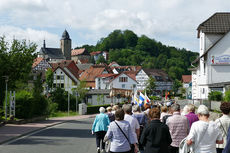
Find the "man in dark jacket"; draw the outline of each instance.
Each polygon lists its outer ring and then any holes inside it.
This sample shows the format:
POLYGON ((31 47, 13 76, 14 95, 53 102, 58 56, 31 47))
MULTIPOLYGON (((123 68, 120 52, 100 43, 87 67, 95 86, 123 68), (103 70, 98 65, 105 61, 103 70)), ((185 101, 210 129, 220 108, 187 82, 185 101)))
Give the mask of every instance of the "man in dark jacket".
POLYGON ((168 126, 160 122, 160 112, 159 108, 154 108, 149 111, 149 116, 151 120, 151 121, 144 129, 140 139, 140 143, 145 147, 144 153, 169 153, 168 148, 170 145, 172 141, 169 130, 168 126))

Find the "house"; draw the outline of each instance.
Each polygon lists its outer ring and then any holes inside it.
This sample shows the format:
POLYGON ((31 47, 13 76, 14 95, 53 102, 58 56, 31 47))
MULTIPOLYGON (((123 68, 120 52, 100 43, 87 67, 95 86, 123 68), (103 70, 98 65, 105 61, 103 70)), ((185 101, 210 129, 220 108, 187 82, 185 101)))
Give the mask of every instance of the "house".
MULTIPOLYGON (((50 63, 48 63, 45 59, 41 57, 36 57, 38 58, 34 59, 34 61, 32 65, 32 72, 31 74, 33 78, 33 80, 36 80, 38 75, 42 75, 42 79, 46 80, 45 79, 45 72, 48 68, 52 68, 50 63)), ((32 81, 31 83, 34 81, 30 80, 32 81)))
POLYGON ((117 75, 118 77, 118 74, 108 73, 107 74, 103 74, 96 76, 95 81, 95 89, 110 89, 110 86, 109 85, 111 80, 113 80, 117 75))
POLYGON ((116 67, 121 66, 119 64, 115 62, 111 62, 109 65, 109 67, 116 67))
POLYGON ((128 71, 136 71, 136 72, 140 70, 141 68, 141 66, 112 66, 111 68, 114 74, 117 74, 128 71))
POLYGON ((94 65, 93 65, 88 69, 83 72, 80 78, 80 80, 82 80, 86 81, 86 86, 90 89, 95 89, 96 87, 95 83, 95 79, 98 75, 112 73, 112 72, 108 66, 104 64, 96 64, 94 65))
POLYGON ((79 48, 81 49, 75 49, 71 51, 71 56, 73 61, 74 59, 75 63, 82 64, 89 63, 90 59, 90 55, 88 51, 84 48, 79 48))
POLYGON ((44 39, 43 46, 40 50, 38 54, 38 57, 41 57, 50 62, 50 63, 59 62, 63 60, 71 60, 71 40, 69 35, 67 31, 65 30, 62 35, 62 37, 60 41, 60 48, 48 48, 47 49, 46 44, 44 39))
POLYGON ((69 91, 71 92, 73 88, 76 88, 79 83, 79 73, 78 75, 79 70, 75 64, 74 61, 70 60, 65 60, 59 63, 54 63, 52 64, 54 76, 53 88, 55 88, 59 87, 65 89, 65 91, 69 91))
POLYGON ((105 60, 108 60, 108 57, 109 53, 105 51, 93 51, 95 52, 91 52, 90 55, 93 56, 95 61, 97 61, 101 55, 102 56, 103 56, 105 60))
POLYGON ((200 24, 197 29, 197 36, 200 41, 200 46, 199 57, 195 60, 192 63, 193 68, 189 69, 192 71, 192 99, 208 99, 209 92, 214 91, 220 91, 224 93, 226 89, 228 89, 230 85, 230 43, 229 45, 230 39, 230 13, 229 12, 225 13, 216 13, 200 24))
POLYGON ((166 91, 170 91, 172 88, 173 83, 171 79, 169 78, 167 73, 165 71, 158 69, 141 69, 136 75, 136 81, 138 82, 137 86, 137 90, 139 91, 143 91, 146 87, 147 86, 146 84, 150 76, 152 76, 155 80, 156 87, 155 90, 156 94, 161 95, 166 91))
POLYGON ((183 88, 188 88, 189 86, 189 84, 192 80, 192 76, 190 75, 182 75, 182 81, 181 79, 183 86, 183 88))
POLYGON ((192 99, 192 75, 182 75, 182 85, 184 89, 185 87, 186 93, 185 92, 186 99, 192 99))

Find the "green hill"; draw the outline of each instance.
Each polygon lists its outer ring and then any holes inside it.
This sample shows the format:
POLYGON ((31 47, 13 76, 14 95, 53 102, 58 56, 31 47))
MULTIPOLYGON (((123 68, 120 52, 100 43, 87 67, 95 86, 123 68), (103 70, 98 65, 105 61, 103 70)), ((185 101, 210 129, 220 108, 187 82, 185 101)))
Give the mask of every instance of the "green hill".
POLYGON ((115 61, 120 65, 140 65, 145 68, 151 68, 162 69, 166 71, 173 80, 178 79, 180 81, 182 74, 191 74, 188 70, 192 61, 199 55, 198 53, 189 51, 185 49, 181 49, 170 46, 163 45, 162 43, 143 35, 139 37, 132 31, 128 30, 123 31, 119 30, 115 30, 105 38, 101 38, 95 46, 91 45, 85 45, 76 48, 80 48, 84 47, 89 51, 109 51, 109 59, 108 63, 115 61))

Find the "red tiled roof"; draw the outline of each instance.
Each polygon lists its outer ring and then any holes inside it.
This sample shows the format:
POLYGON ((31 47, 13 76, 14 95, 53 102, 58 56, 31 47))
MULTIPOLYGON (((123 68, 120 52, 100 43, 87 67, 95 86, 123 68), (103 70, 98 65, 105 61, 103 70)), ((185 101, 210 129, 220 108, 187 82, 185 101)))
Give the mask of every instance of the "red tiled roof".
POLYGON ((101 54, 102 51, 93 51, 95 52, 91 52, 90 55, 93 56, 98 55, 96 54, 101 54))
POLYGON ((80 48, 82 49, 75 49, 71 51, 71 55, 74 56, 84 54, 84 52, 87 50, 84 48, 80 48))
POLYGON ((38 58, 34 59, 34 63, 32 64, 32 68, 36 67, 43 59, 42 57, 36 57, 38 58))
POLYGON ((113 74, 109 73, 107 74, 103 74, 96 76, 97 78, 102 77, 106 77, 104 78, 108 77, 115 76, 119 74, 113 74))
POLYGON ((103 73, 103 72, 106 68, 106 66, 104 65, 94 65, 92 66, 88 69, 84 71, 80 78, 80 80, 91 81, 95 81, 96 76, 97 76, 103 73))
POLYGON ((54 72, 58 67, 61 67, 63 70, 65 66, 76 78, 79 78, 79 70, 77 66, 76 65, 73 60, 63 60, 62 62, 58 63, 52 63, 52 67, 54 72))
POLYGON ((87 59, 78 59, 80 63, 78 64, 84 64, 89 63, 89 60, 87 59))
POLYGON ((128 71, 124 72, 124 73, 134 80, 136 81, 136 77, 137 71, 128 71))
POLYGON ((116 62, 111 62, 109 65, 109 67, 113 65, 114 64, 120 65, 116 62))
POLYGON ((191 82, 192 78, 192 76, 190 75, 182 75, 182 81, 183 83, 187 83, 191 82))

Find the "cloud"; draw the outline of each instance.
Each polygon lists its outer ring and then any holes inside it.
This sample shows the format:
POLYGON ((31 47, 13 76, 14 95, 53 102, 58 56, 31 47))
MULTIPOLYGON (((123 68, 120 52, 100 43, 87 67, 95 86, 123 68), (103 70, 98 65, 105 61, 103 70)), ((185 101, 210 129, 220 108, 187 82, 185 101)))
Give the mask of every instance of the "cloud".
POLYGON ((25 39, 26 40, 37 44, 38 45, 37 50, 39 50, 43 43, 44 38, 46 41, 46 46, 49 47, 56 47, 58 48, 60 44, 59 43, 60 36, 48 32, 43 30, 37 30, 29 28, 24 29, 12 26, 8 26, 4 25, 6 26, 0 26, 0 36, 5 36, 7 41, 10 42, 14 39, 23 40, 25 39))
MULTIPOLYGON (((101 37, 106 37, 111 32, 116 29, 130 29, 139 35, 144 34, 151 38, 161 41, 167 45, 176 45, 176 47, 184 48, 188 48, 194 51, 198 50, 192 45, 196 44, 196 29, 199 24, 216 12, 225 11, 229 11, 230 0, 224 0, 221 1, 217 0, 153 0, 83 0, 33 0, 1 0, 0 11, 0 22, 7 26, 18 27, 18 28, 28 32, 27 29, 42 29, 51 34, 50 29, 69 29, 80 35, 74 37, 77 42, 81 42, 85 41, 85 44, 92 42, 96 43, 101 37)), ((70 35, 76 35, 74 32, 74 34, 70 33, 70 35)), ((37 33, 33 32, 31 35, 37 33)))

